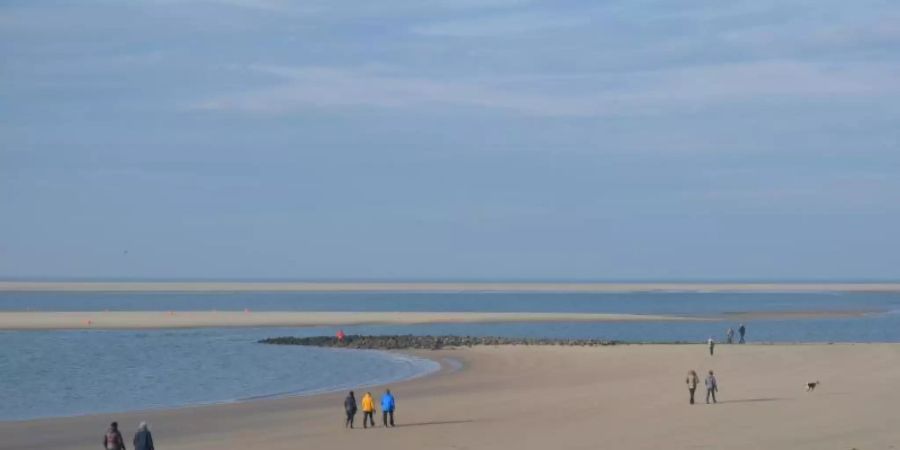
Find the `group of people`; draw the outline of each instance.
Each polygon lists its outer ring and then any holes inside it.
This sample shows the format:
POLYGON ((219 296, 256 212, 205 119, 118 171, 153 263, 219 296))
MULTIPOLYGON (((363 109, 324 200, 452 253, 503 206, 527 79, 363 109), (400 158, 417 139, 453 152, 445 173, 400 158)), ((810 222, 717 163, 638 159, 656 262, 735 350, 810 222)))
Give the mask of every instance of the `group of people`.
MULTIPOLYGON (((745 340, 746 328, 744 324, 740 324, 738 329, 739 337, 739 344, 744 344, 745 340)), ((735 331, 733 328, 729 328, 726 333, 726 341, 729 345, 734 343, 734 337, 735 331)))
MULTIPOLYGON (((112 422, 106 432, 103 439, 103 448, 107 450, 125 450, 126 448, 121 432, 119 431, 117 422, 112 422)), ((153 439, 146 422, 141 422, 138 427, 133 439, 133 450, 154 450, 153 439)))
MULTIPOLYGON (((396 402, 391 390, 387 388, 380 401, 384 427, 394 427, 394 413, 396 406, 396 402)), ((376 412, 375 402, 374 398, 370 392, 366 392, 361 401, 360 405, 364 414, 363 419, 363 425, 365 429, 370 425, 375 428, 374 416, 376 412)), ((354 428, 354 424, 355 416, 358 410, 356 398, 353 391, 350 391, 344 402, 344 406, 346 417, 345 428, 354 428)))
MULTIPOLYGON (((708 404, 711 398, 713 403, 716 403, 716 394, 718 391, 718 386, 716 378, 712 370, 709 370, 708 375, 704 382, 706 389, 706 403, 708 404)), ((686 380, 690 396, 690 404, 695 404, 695 391, 700 382, 699 375, 693 370, 689 370, 686 380)), ((738 328, 739 339, 738 343, 743 344, 747 341, 745 340, 746 330, 746 326, 742 323, 738 328)), ((726 341, 729 345, 734 343, 735 329, 729 328, 726 333, 726 341)), ((710 336, 707 342, 710 356, 714 356, 716 341, 710 336)))
MULTIPOLYGON (((712 370, 709 370, 708 375, 705 380, 706 394, 706 403, 709 404, 712 397, 712 403, 716 403, 716 394, 718 391, 718 386, 716 378, 712 370)), ((690 396, 689 403, 694 404, 695 402, 695 392, 700 380, 696 371, 690 370, 687 375, 686 382, 690 396)))
MULTIPOLYGON (((108 450, 126 450, 125 442, 116 422, 112 422, 103 437, 103 449, 108 450)), ((380 402, 384 427, 395 427, 394 414, 396 406, 396 400, 388 388, 381 398, 380 402)), ((134 450, 155 450, 151 433, 146 422, 140 422, 132 442, 134 450)), ((375 427, 374 416, 376 412, 376 407, 374 398, 370 392, 366 392, 361 401, 360 405, 363 412, 363 428, 375 427)), ((354 428, 354 421, 358 408, 354 392, 350 391, 344 402, 346 417, 345 427, 354 428)))
MULTIPOLYGON (((744 324, 740 324, 738 329, 739 337, 739 344, 743 344, 747 341, 745 341, 746 328, 744 324)), ((734 336, 735 332, 733 328, 729 328, 726 333, 726 343, 730 344, 734 344, 734 336)), ((710 336, 707 342, 710 356, 713 356, 716 343, 714 339, 710 336)))

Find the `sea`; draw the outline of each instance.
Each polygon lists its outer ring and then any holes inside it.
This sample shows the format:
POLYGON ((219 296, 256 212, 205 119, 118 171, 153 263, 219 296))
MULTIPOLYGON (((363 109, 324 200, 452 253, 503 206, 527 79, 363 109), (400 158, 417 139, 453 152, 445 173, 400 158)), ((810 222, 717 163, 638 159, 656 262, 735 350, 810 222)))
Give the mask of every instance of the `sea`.
MULTIPOLYGON (((436 361, 391 352, 313 348, 259 344, 266 337, 333 335, 339 327, 305 327, 297 328, 220 328, 165 330, 0 331, 0 422, 232 402, 291 395, 309 395, 391 383, 432 373, 441 367, 436 361)), ((412 334, 606 339, 627 342, 704 342, 710 337, 722 342, 726 330, 744 322, 749 343, 837 343, 900 342, 900 293, 725 293, 721 292, 545 293, 459 292, 451 293, 323 292, 199 293, 163 292, 0 292, 0 311, 226 311, 380 311, 573 312, 683 315, 710 319, 705 321, 568 323, 564 322, 340 326, 348 334, 412 334), (736 319, 740 313, 805 312, 866 312, 854 317, 736 319)))

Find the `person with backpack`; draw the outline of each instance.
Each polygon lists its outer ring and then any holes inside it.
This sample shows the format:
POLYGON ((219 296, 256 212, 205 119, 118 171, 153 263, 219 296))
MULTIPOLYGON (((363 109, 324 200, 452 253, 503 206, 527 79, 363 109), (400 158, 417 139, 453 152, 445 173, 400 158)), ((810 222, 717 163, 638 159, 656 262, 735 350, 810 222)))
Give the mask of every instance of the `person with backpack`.
POLYGON ((381 399, 381 404, 383 415, 383 423, 385 427, 387 427, 389 423, 391 427, 394 427, 394 420, 395 400, 390 390, 387 389, 381 399))
POLYGON ((364 428, 368 428, 369 422, 374 428, 374 419, 375 405, 374 400, 370 392, 367 392, 362 399, 361 404, 362 409, 364 413, 363 422, 364 428))
POLYGON ((103 448, 106 450, 125 450, 126 448, 121 434, 119 431, 117 422, 112 422, 104 436, 103 443, 103 448))
POLYGON ((354 428, 354 418, 357 411, 357 403, 353 391, 350 391, 348 396, 344 399, 344 406, 346 414, 346 419, 345 428, 349 427, 350 429, 354 428))
POLYGON ((133 446, 134 450, 155 450, 151 433, 150 432, 147 423, 142 421, 139 425, 133 439, 133 446))
POLYGON ((712 370, 710 370, 706 379, 705 380, 705 385, 707 390, 706 403, 709 403, 710 396, 712 397, 713 403, 717 403, 716 398, 716 393, 718 390, 717 381, 712 370))

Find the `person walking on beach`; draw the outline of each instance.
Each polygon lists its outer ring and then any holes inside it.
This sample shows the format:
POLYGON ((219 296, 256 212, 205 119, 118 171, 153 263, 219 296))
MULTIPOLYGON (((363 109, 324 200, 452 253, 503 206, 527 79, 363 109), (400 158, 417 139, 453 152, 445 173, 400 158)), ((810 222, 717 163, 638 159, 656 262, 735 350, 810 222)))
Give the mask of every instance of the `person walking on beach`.
POLYGON ((714 352, 715 342, 712 337, 709 337, 708 341, 708 345, 710 357, 711 356, 715 353, 714 352))
POLYGON ((728 344, 733 344, 735 330, 733 328, 729 328, 727 331, 726 336, 726 340, 728 344))
POLYGON ((746 329, 744 324, 740 324, 738 331, 740 336, 739 341, 740 344, 745 344, 745 337, 746 329))
POLYGON ((383 423, 385 427, 388 427, 388 423, 391 427, 394 427, 394 420, 395 400, 390 390, 387 389, 381 399, 381 404, 383 416, 383 423))
POLYGON ((361 404, 362 409, 364 413, 363 422, 364 428, 368 428, 369 422, 373 427, 375 426, 374 419, 375 405, 374 400, 370 392, 367 392, 362 399, 361 404))
POLYGON ((154 450, 154 446, 152 436, 148 428, 147 423, 142 421, 139 425, 137 431, 134 436, 133 441, 134 450, 154 450))
POLYGON ((348 396, 344 399, 344 405, 346 416, 345 428, 350 427, 348 428, 354 429, 354 419, 357 412, 357 403, 353 391, 350 391, 348 396))
POLYGON ((717 403, 716 398, 716 393, 718 389, 717 385, 717 381, 712 370, 710 370, 705 380, 705 384, 707 391, 706 399, 706 403, 709 404, 710 395, 712 397, 713 403, 717 403))
POLYGON ((104 449, 109 450, 125 450, 124 442, 121 434, 118 428, 117 422, 112 422, 109 427, 104 437, 103 442, 104 449))
POLYGON ((689 390, 690 396, 690 404, 695 404, 694 396, 695 398, 695 392, 700 380, 695 370, 690 370, 687 375, 686 382, 689 390))

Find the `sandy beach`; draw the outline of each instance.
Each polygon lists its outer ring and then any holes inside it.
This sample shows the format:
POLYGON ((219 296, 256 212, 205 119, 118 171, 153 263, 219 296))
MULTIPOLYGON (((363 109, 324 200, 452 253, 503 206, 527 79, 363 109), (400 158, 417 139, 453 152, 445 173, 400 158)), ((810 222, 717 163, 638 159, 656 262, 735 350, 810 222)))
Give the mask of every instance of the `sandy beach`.
POLYGON ((221 327, 269 327, 386 324, 482 323, 523 322, 571 322, 703 320, 705 319, 658 315, 572 313, 434 312, 313 312, 279 311, 251 312, 221 311, 180 311, 176 312, 142 311, 45 312, 0 312, 0 330, 101 329, 143 329, 221 327))
POLYGON ((657 292, 900 292, 900 283, 538 283, 466 282, 64 282, 26 281, 0 281, 0 291, 70 291, 93 292, 312 292, 559 292, 575 293, 657 292))
POLYGON ((118 420, 126 431, 126 442, 139 420, 149 420, 159 449, 341 449, 364 448, 372 450, 433 449, 583 449, 606 448, 635 449, 780 449, 803 450, 840 449, 892 449, 900 446, 896 404, 900 404, 900 344, 844 344, 836 345, 770 345, 722 346, 713 358, 699 345, 638 345, 588 348, 566 347, 489 347, 417 353, 441 361, 461 361, 463 368, 391 386, 397 397, 397 429, 345 430, 342 424, 342 393, 134 413, 0 423, 1 449, 95 449, 109 420, 118 420), (699 404, 688 405, 684 377, 690 367, 703 373, 714 368, 720 383, 719 404, 705 405, 698 391, 699 404), (823 382, 815 392, 806 393, 803 384, 815 380, 823 382))

